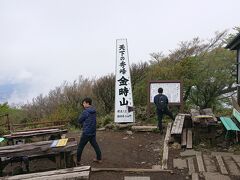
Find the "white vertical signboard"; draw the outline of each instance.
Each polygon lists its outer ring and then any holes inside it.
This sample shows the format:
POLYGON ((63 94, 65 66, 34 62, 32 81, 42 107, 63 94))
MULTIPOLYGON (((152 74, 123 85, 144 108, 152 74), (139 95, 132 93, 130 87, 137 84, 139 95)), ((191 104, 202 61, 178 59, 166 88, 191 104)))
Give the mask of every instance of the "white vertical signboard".
POLYGON ((128 50, 127 43, 127 39, 117 39, 116 44, 116 70, 115 91, 115 122, 119 123, 122 122, 133 122, 135 121, 134 116, 134 112, 128 112, 127 107, 129 106, 133 106, 132 90, 130 72, 128 50))

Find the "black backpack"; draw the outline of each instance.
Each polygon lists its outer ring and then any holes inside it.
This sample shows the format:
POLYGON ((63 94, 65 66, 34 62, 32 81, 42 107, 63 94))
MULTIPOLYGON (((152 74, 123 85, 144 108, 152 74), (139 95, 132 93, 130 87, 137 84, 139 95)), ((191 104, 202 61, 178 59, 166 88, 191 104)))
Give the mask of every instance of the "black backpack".
POLYGON ((166 96, 164 95, 160 95, 158 99, 158 105, 157 106, 159 110, 163 110, 162 111, 166 109, 168 104, 167 101, 168 101, 166 96))

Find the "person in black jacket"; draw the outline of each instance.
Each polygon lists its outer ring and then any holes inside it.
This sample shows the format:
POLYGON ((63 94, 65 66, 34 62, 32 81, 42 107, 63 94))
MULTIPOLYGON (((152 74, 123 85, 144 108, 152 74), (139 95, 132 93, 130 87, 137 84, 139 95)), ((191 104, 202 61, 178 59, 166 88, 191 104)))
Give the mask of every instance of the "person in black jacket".
POLYGON ((83 126, 83 130, 78 147, 77 152, 77 165, 80 165, 81 158, 82 152, 85 146, 89 141, 96 153, 96 159, 94 159, 95 162, 99 162, 100 163, 102 159, 101 152, 101 151, 98 144, 96 140, 96 111, 94 107, 92 105, 92 99, 90 98, 85 98, 84 100, 83 98, 82 104, 84 108, 84 110, 78 119, 78 123, 82 125, 83 126))
POLYGON ((163 94, 163 90, 164 89, 160 88, 158 90, 159 95, 158 93, 154 98, 154 103, 156 106, 156 110, 158 121, 158 127, 159 129, 161 134, 163 134, 162 120, 165 113, 167 115, 174 121, 174 118, 172 112, 169 111, 168 106, 168 100, 167 96, 163 94))

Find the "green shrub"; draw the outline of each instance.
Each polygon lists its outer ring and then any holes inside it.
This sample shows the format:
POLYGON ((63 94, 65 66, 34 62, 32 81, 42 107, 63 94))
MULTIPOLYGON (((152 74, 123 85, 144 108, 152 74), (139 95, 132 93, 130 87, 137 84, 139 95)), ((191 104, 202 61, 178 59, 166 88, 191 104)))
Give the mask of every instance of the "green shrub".
POLYGON ((109 114, 102 117, 99 117, 97 121, 97 127, 100 128, 98 127, 102 127, 106 126, 106 125, 111 123, 114 122, 113 114, 109 114))

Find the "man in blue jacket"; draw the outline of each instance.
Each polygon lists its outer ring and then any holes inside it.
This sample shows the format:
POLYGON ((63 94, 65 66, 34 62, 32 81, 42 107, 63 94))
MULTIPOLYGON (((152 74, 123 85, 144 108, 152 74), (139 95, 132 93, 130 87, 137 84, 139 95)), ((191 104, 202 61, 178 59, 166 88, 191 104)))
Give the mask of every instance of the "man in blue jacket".
POLYGON ((92 105, 92 99, 90 98, 85 98, 84 100, 83 98, 82 104, 84 108, 84 110, 78 119, 78 123, 82 125, 83 126, 83 130, 78 147, 77 152, 77 165, 80 165, 81 158, 82 152, 85 146, 89 141, 96 153, 96 159, 94 159, 95 162, 99 162, 100 163, 102 159, 101 155, 101 151, 98 144, 96 140, 96 111, 94 107, 92 105))

